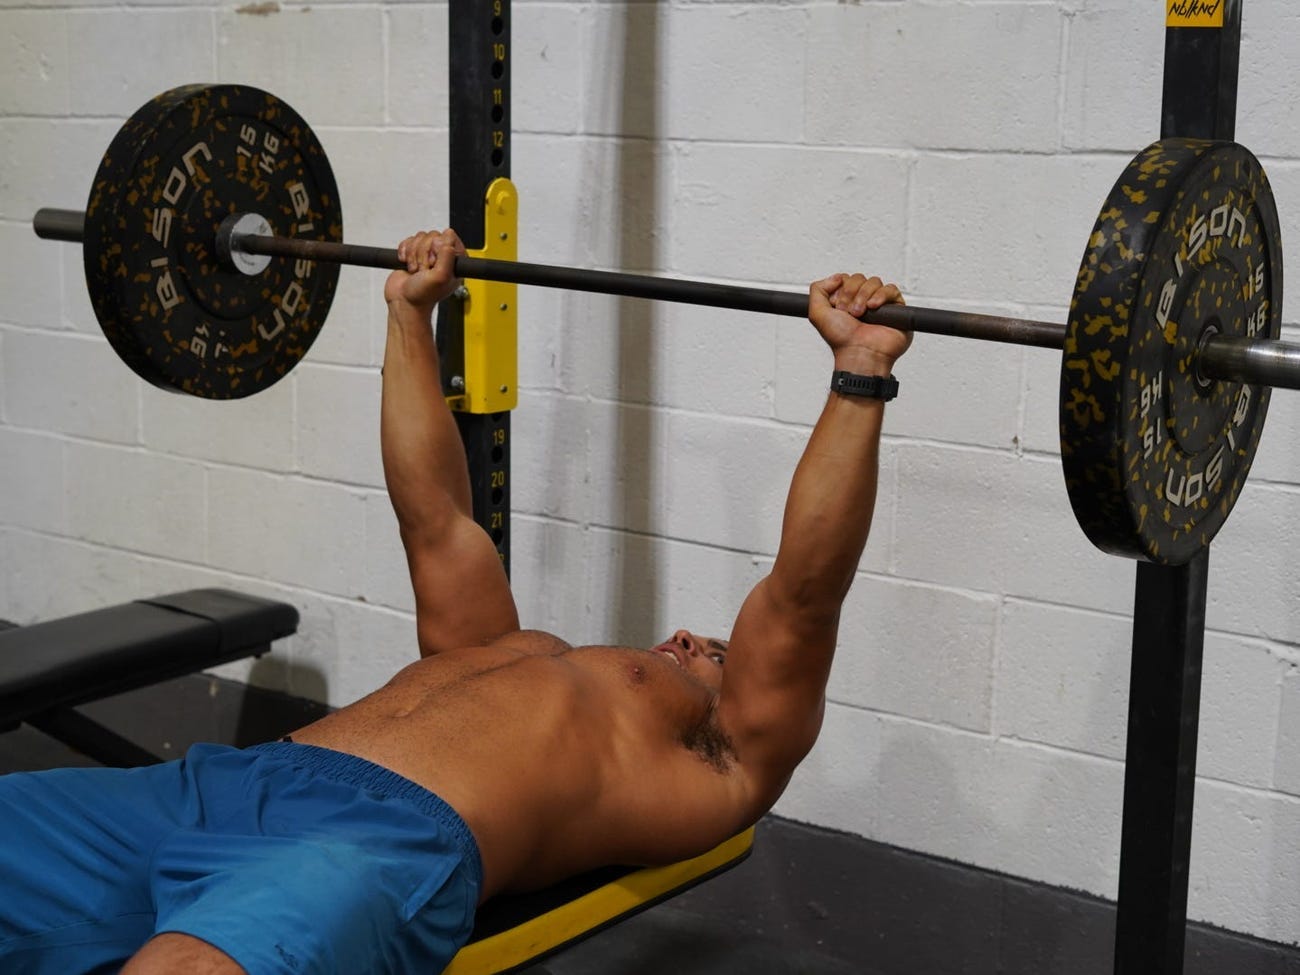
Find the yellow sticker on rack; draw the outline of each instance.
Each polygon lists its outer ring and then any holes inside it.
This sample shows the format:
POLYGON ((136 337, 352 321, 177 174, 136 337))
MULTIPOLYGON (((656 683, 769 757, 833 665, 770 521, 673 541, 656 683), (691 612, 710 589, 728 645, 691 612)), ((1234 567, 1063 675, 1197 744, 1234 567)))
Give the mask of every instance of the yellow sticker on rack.
POLYGON ((1166 27, 1222 28, 1224 24, 1224 10, 1227 0, 1166 0, 1167 10, 1166 27))

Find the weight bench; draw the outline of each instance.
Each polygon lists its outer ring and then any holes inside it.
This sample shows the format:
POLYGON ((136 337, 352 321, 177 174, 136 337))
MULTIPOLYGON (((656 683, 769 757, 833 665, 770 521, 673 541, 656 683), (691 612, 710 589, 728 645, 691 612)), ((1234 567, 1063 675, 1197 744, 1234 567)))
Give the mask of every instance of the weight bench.
POLYGON ((160 758, 76 710, 78 705, 269 651, 272 641, 295 633, 300 615, 292 605, 221 589, 193 589, 24 626, 0 623, 0 733, 25 722, 103 764, 123 767, 158 763, 160 758))

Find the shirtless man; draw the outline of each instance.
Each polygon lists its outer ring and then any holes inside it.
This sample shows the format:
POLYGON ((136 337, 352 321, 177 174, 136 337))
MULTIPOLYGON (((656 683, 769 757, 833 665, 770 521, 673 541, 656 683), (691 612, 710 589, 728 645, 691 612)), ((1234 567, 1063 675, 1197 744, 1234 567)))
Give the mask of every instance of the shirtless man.
MULTIPOLYGON (((139 770, 70 770, 0 777, 0 968, 7 972, 73 973, 128 961, 123 973, 406 972, 436 975, 470 934, 475 906, 495 893, 538 887, 599 865, 664 863, 699 854, 758 820, 771 807, 818 736, 839 616, 866 541, 875 499, 882 398, 832 392, 794 474, 773 571, 746 597, 728 641, 682 631, 650 650, 569 644, 548 633, 524 630, 492 542, 472 520, 465 456, 441 390, 431 319, 436 304, 456 288, 450 269, 464 247, 452 231, 414 235, 398 247, 409 268, 390 275, 381 428, 384 469, 413 580, 420 657, 380 690, 278 742, 246 749, 198 745, 180 762, 139 770)), ((896 287, 857 275, 836 275, 811 285, 809 317, 834 354, 835 370, 886 378, 911 336, 855 320, 868 309, 901 299, 896 287)))

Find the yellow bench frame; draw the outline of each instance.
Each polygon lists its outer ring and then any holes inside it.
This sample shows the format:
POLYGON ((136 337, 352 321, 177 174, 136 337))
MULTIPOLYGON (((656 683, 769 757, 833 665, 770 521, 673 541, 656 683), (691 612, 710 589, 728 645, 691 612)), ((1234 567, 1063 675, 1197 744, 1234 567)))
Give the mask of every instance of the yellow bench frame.
POLYGON ((442 975, 506 975, 733 867, 747 858, 753 846, 753 826, 704 854, 672 865, 646 868, 613 867, 588 873, 535 893, 497 897, 485 903, 479 912, 471 939, 458 953, 442 975))

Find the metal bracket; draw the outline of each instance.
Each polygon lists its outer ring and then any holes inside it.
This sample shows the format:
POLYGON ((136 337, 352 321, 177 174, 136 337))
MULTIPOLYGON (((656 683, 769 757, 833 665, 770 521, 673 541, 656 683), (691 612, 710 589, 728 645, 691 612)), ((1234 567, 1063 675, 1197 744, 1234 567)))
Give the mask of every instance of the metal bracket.
MULTIPOLYGON (((461 412, 489 414, 516 408, 518 376, 516 285, 500 282, 467 280, 463 311, 464 361, 463 370, 464 392, 447 399, 451 409, 461 412)), ((496 178, 486 191, 484 216, 485 232, 484 247, 469 252, 469 256, 512 261, 517 259, 518 194, 512 182, 505 178, 496 178)))

